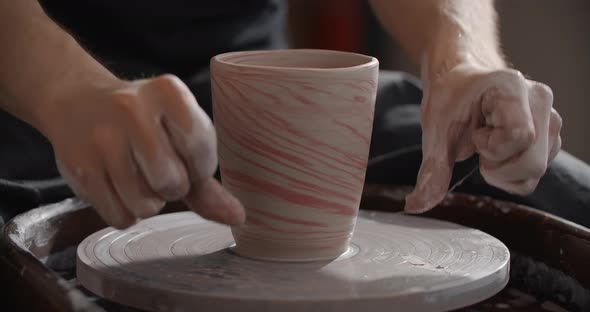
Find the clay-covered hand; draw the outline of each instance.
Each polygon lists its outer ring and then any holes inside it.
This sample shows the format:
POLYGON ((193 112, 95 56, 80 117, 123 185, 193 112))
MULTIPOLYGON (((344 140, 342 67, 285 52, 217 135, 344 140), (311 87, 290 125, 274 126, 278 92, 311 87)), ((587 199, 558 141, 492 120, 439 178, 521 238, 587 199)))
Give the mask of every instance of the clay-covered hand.
POLYGON ((414 192, 407 196, 405 210, 409 212, 419 213, 430 209, 442 201, 448 190, 455 161, 465 160, 475 153, 480 155, 480 172, 487 183, 511 193, 525 195, 534 191, 548 164, 557 154, 561 147, 560 129, 562 121, 556 110, 552 108, 553 98, 551 89, 544 84, 526 79, 520 72, 511 69, 483 70, 467 65, 460 65, 431 81, 426 81, 421 115, 423 159, 414 192))
POLYGON ((192 209, 205 218, 228 224, 241 223, 244 218, 243 206, 212 177, 217 167, 216 138, 212 122, 199 105, 187 86, 175 76, 165 75, 155 78, 129 82, 117 80, 114 84, 99 89, 85 90, 78 88, 73 93, 65 94, 44 111, 45 119, 41 128, 53 145, 59 169, 76 194, 90 202, 107 223, 119 228, 131 225, 139 218, 146 218, 157 214, 167 201, 183 200, 192 209))

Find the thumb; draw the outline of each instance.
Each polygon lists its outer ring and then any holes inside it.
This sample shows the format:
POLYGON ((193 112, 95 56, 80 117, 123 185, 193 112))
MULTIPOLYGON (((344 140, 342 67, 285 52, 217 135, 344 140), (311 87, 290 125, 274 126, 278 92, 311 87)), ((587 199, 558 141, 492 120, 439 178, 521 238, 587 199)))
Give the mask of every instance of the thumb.
POLYGON ((442 144, 438 143, 436 146, 428 145, 423 145, 423 160, 418 174, 416 186, 412 193, 407 196, 404 210, 409 213, 420 213, 428 211, 441 202, 447 193, 451 179, 454 160, 450 156, 449 148, 447 144, 442 144))
POLYGON ((245 212, 242 204, 217 181, 213 177, 209 177, 197 188, 193 188, 186 197, 184 201, 187 206, 202 217, 209 220, 228 225, 236 225, 245 222, 245 212))

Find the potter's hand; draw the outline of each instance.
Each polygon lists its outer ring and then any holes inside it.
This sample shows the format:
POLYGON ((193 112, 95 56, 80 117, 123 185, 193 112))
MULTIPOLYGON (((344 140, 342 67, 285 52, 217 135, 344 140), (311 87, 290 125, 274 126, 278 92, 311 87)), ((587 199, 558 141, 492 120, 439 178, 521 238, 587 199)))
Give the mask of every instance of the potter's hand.
POLYGON ((244 218, 243 209, 239 202, 226 191, 212 177, 217 165, 215 132, 210 119, 197 103, 194 97, 184 83, 174 76, 166 75, 157 78, 127 82, 118 80, 112 85, 99 90, 76 90, 75 94, 67 94, 45 111, 44 132, 53 145, 59 169, 77 195, 89 201, 108 223, 116 227, 125 227, 134 223, 136 219, 149 217, 158 213, 167 201, 184 200, 188 206, 203 217, 227 224, 240 223, 244 218))
POLYGON ((546 170, 548 163, 556 156, 561 146, 560 132, 562 119, 552 107, 553 98, 551 89, 546 85, 524 78, 520 72, 508 69, 489 71, 474 68, 467 65, 460 65, 432 81, 426 82, 424 99, 422 104, 423 158, 415 190, 407 197, 405 211, 419 213, 430 209, 439 203, 445 196, 449 187, 454 162, 464 160, 477 152, 480 156, 480 171, 484 179, 490 184, 511 193, 524 195, 533 191, 546 170))

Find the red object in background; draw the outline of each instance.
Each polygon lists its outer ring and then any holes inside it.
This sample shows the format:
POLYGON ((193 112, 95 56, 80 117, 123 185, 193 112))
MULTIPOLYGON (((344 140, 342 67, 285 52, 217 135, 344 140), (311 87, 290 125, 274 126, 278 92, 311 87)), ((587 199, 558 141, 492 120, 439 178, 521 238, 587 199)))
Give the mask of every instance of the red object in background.
POLYGON ((363 7, 362 0, 321 0, 321 4, 318 9, 317 13, 312 20, 312 34, 311 42, 314 48, 327 49, 354 52, 360 52, 363 45, 363 40, 362 36, 364 23, 363 14, 363 7))

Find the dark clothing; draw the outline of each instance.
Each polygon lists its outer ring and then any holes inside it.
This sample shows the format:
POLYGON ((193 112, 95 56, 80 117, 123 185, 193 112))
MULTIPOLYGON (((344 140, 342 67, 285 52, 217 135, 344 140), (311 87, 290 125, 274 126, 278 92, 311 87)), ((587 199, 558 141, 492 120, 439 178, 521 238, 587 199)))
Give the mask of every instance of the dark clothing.
POLYGON ((121 77, 128 78, 135 78, 163 73, 174 73, 183 79, 187 79, 208 67, 209 59, 219 53, 230 51, 279 48, 285 46, 284 35, 284 24, 286 5, 283 0, 219 0, 211 1, 189 0, 83 0, 40 0, 41 4, 52 18, 64 28, 74 35, 79 42, 106 66, 121 77))
MULTIPOLYGON (((194 93, 199 103, 207 112, 211 113, 211 99, 208 66, 209 59, 216 54, 227 51, 284 48, 282 37, 284 14, 284 3, 278 0, 207 1, 179 0, 160 2, 149 0, 90 0, 86 1, 62 0, 42 0, 43 4, 49 14, 76 36, 80 42, 120 77, 136 78, 168 72, 181 76, 194 93)), ((422 95, 418 80, 402 73, 381 71, 380 76, 367 182, 413 186, 421 161, 420 102, 422 95)), ((40 134, 26 124, 0 110, 0 222, 26 210, 71 196, 71 192, 57 173, 50 145, 40 134)), ((513 196, 487 185, 477 173, 455 191, 487 195, 529 205, 590 227, 590 167, 566 153, 562 152, 551 165, 533 195, 527 197, 513 196)))

